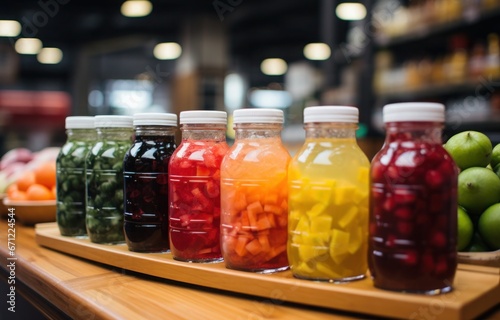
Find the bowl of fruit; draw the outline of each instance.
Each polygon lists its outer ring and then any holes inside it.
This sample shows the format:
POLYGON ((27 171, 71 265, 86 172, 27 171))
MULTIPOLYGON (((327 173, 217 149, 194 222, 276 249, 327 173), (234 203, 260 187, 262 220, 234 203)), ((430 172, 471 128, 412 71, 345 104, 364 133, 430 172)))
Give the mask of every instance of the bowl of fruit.
POLYGON ((493 147, 490 139, 485 134, 475 131, 464 131, 451 137, 444 146, 456 163, 460 170, 458 178, 458 262, 464 263, 500 267, 500 143, 493 147))
POLYGON ((37 166, 25 171, 22 175, 6 188, 6 197, 2 200, 5 207, 6 215, 10 218, 14 218, 22 223, 26 225, 33 225, 37 223, 56 221, 56 166, 55 161, 46 161, 38 164, 37 166))

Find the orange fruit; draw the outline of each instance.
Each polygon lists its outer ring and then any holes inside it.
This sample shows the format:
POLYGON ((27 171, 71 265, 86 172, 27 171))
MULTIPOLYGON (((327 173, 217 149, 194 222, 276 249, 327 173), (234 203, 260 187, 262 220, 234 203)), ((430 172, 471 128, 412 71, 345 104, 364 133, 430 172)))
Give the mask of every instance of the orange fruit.
POLYGON ((27 200, 27 197, 26 192, 17 190, 13 190, 8 196, 8 197, 10 200, 23 201, 27 200))
POLYGON ((33 184, 35 183, 35 174, 32 172, 27 172, 21 176, 16 182, 18 190, 26 192, 29 187, 33 184))
POLYGON ((52 189, 52 187, 56 185, 56 163, 54 162, 45 162, 40 165, 34 170, 35 182, 44 186, 50 189, 52 189))
POLYGON ((49 189, 43 185, 35 183, 35 184, 31 185, 26 192, 26 196, 27 200, 51 200, 52 198, 52 193, 50 189, 49 189))
POLYGON ((6 190, 6 193, 8 198, 12 198, 11 195, 16 192, 19 191, 16 183, 14 183, 10 185, 9 186, 6 190))
POLYGON ((55 185, 54 185, 51 190, 52 195, 52 199, 54 199, 54 201, 57 197, 57 189, 55 185))

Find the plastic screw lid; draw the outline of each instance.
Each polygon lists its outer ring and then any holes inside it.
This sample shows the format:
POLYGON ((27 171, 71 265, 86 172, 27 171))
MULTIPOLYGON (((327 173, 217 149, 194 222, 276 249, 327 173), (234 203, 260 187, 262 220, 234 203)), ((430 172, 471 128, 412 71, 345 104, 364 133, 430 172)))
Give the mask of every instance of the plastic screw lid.
POLYGON ((127 128, 132 128, 133 126, 133 117, 129 116, 111 115, 97 115, 99 116, 95 116, 95 127, 98 128, 108 127, 127 128))
POLYGON ((308 107, 304 109, 304 123, 321 122, 333 122, 354 123, 358 123, 359 116, 359 112, 356 107, 348 106, 316 106, 312 107, 308 107))
POLYGON ((94 117, 90 116, 67 116, 65 120, 65 128, 68 129, 94 129, 94 117))
POLYGON ((284 115, 282 110, 276 109, 239 109, 234 111, 233 116, 233 123, 284 123, 284 115))
POLYGON ((133 115, 133 125, 136 126, 146 125, 159 126, 177 126, 177 115, 172 113, 137 113, 133 115))
POLYGON ((222 124, 227 125, 227 113, 223 111, 201 110, 194 110, 192 111, 182 111, 180 114, 180 124, 222 124))
POLYGON ((407 103, 397 103, 385 105, 383 109, 383 119, 384 123, 391 122, 444 122, 445 120, 445 108, 443 104, 437 103, 415 102, 409 102, 407 103))

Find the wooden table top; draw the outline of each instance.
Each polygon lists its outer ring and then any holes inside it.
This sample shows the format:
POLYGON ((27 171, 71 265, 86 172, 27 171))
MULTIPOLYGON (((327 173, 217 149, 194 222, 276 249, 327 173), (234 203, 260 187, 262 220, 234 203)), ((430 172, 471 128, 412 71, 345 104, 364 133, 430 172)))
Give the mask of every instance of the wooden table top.
MULTIPOLYGON (((17 223, 15 229, 16 280, 45 298, 62 312, 75 319, 236 319, 352 319, 367 318, 367 316, 321 309, 244 295, 225 292, 143 275, 93 262, 41 247, 35 241, 35 233, 33 228, 17 223)), ((6 269, 10 252, 7 243, 7 220, 0 220, 0 254, 3 262, 0 267, 6 269)), ((484 317, 490 319, 500 319, 500 307, 498 306, 484 317)), ((49 314, 48 310, 41 310, 49 314)))

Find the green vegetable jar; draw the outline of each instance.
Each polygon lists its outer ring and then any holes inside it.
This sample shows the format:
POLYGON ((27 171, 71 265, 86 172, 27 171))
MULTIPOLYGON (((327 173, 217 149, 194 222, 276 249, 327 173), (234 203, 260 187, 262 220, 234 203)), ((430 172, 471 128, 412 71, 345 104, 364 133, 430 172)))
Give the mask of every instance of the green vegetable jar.
POLYGON ((97 133, 97 141, 92 148, 86 159, 86 227, 89 238, 93 243, 112 244, 121 243, 125 241, 123 229, 124 217, 124 201, 123 190, 124 186, 123 169, 123 161, 126 153, 132 145, 133 127, 133 118, 128 116, 95 116, 95 126, 97 133))
POLYGON ((87 235, 85 223, 85 160, 88 152, 96 140, 96 133, 94 127, 94 117, 72 116, 66 118, 65 123, 67 138, 66 142, 61 149, 56 161, 57 169, 57 222, 61 235, 66 236, 79 237, 87 235))

